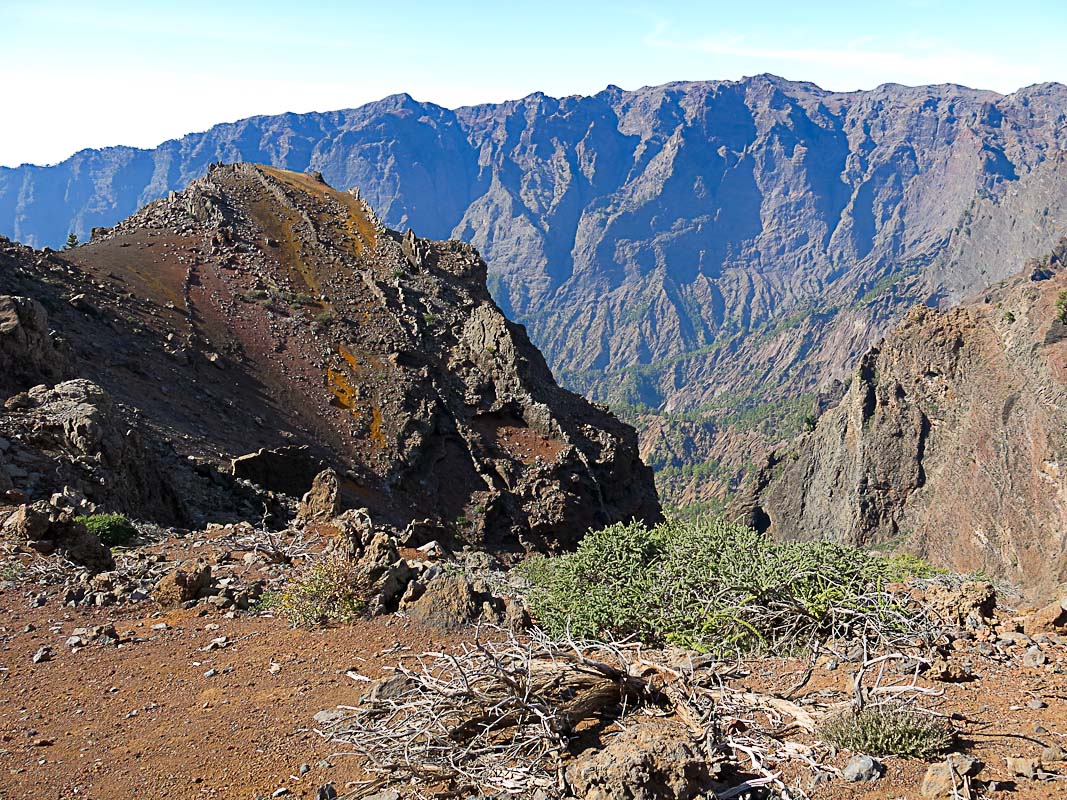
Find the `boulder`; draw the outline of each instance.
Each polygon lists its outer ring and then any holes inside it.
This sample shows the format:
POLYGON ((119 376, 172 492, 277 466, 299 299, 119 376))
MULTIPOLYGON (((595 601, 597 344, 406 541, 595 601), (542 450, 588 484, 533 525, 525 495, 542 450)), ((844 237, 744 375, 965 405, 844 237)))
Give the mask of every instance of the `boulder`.
POLYGON ((199 563, 190 568, 178 568, 169 573, 159 580, 153 590, 153 596, 158 604, 165 608, 175 607, 196 598, 210 585, 211 577, 211 568, 205 564, 199 563))
POLYGON ((1026 634, 1033 635, 1041 633, 1062 633, 1067 631, 1067 599, 1062 599, 1049 604, 1039 609, 1028 617, 1024 622, 1024 630, 1026 634))
POLYGON ((2 531, 4 538, 18 545, 27 547, 44 555, 56 554, 86 568, 93 574, 114 569, 115 563, 110 550, 82 524, 76 520, 73 512, 68 508, 58 508, 46 501, 38 501, 31 504, 22 504, 4 523, 2 531))
POLYGON ((481 605, 470 583, 462 576, 442 572, 428 582, 418 598, 403 609, 412 620, 427 626, 444 630, 457 630, 467 626, 480 613, 481 605))
POLYGON ((326 522, 338 516, 341 511, 340 488, 340 478, 332 468, 327 468, 316 475, 309 490, 303 496, 297 511, 296 522, 299 526, 314 522, 326 522))
POLYGON ((71 366, 69 356, 57 349, 50 334, 48 316, 43 306, 36 299, 2 294, 0 298, 0 396, 6 398, 42 382, 54 383, 70 374, 71 366))
POLYGON ((982 762, 964 754, 952 753, 944 761, 930 766, 925 773, 921 788, 922 796, 931 800, 970 800, 973 796, 971 785, 971 778, 977 775, 983 767, 982 762))
POLYGON ((574 794, 587 800, 615 800, 622 797, 631 800, 692 800, 711 788, 712 777, 706 759, 692 743, 685 727, 675 722, 643 720, 632 724, 602 747, 590 749, 576 758, 566 769, 566 779, 574 794))

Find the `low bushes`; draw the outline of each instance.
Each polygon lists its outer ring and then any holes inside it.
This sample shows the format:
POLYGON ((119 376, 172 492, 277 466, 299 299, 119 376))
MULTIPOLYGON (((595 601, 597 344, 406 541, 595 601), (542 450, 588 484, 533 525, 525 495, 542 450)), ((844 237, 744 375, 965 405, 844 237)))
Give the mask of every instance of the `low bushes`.
POLYGON ((637 636, 648 642, 668 642, 704 651, 725 652, 753 651, 772 646, 777 652, 809 645, 816 639, 852 635, 861 629, 882 632, 909 625, 909 616, 882 588, 886 582, 900 580, 927 567, 916 559, 890 559, 829 542, 779 543, 744 527, 714 517, 684 522, 670 521, 650 529, 641 524, 616 525, 585 536, 575 553, 554 557, 533 557, 518 569, 532 584, 527 599, 534 615, 549 634, 589 638, 637 636))
POLYGON ((121 547, 129 543, 137 534, 137 529, 126 517, 120 514, 94 514, 76 517, 76 521, 84 525, 90 533, 95 534, 106 547, 121 547))
POLYGON ((331 624, 346 624, 354 621, 364 614, 367 606, 365 587, 361 585, 353 561, 340 551, 330 551, 316 557, 304 567, 298 575, 276 595, 267 596, 260 607, 275 609, 288 618, 297 626, 313 627, 331 624))
POLYGON ((945 719, 917 709, 869 706, 857 712, 849 711, 832 716, 819 727, 817 733, 823 741, 840 749, 877 756, 893 755, 924 759, 943 754, 953 746, 955 735, 952 727, 945 719))

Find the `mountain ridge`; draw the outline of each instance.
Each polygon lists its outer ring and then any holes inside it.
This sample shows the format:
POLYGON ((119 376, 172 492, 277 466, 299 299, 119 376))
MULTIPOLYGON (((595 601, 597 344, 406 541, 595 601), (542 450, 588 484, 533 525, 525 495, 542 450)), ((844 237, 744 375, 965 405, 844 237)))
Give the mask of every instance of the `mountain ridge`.
MULTIPOLYGON (((335 185, 359 187, 389 226, 474 243, 489 263, 491 292, 508 317, 524 324, 564 384, 625 411, 646 430, 666 428, 689 441, 688 426, 701 426, 726 477, 709 481, 681 475, 668 494, 685 501, 714 497, 739 479, 750 444, 734 446, 738 415, 760 418, 768 442, 787 430, 803 402, 812 407, 847 376, 868 345, 915 302, 947 307, 1010 275, 1027 257, 1048 251, 1067 216, 1067 87, 1040 83, 1007 95, 952 85, 929 87, 882 86, 866 92, 837 93, 785 79, 758 76, 740 81, 680 82, 630 91, 607 88, 596 95, 553 98, 537 93, 518 100, 451 110, 399 95, 349 111, 252 118, 181 139, 153 151, 97 153, 48 172, 0 170, 0 232, 59 242, 73 226, 80 235, 112 222, 118 209, 163 193, 219 160, 254 160, 299 171, 319 170, 335 185)), ((651 458, 662 469, 690 470, 703 460, 698 452, 679 460, 666 448, 651 458)))
MULTIPOLYGON (((323 467, 331 466, 338 502, 368 509, 376 524, 423 527, 439 538, 504 550, 567 547, 587 529, 633 518, 656 521, 660 510, 650 471, 639 461, 636 433, 605 410, 559 387, 522 327, 506 320, 487 294, 484 263, 470 244, 430 240, 387 229, 357 193, 335 191, 318 176, 240 163, 212 167, 207 175, 64 253, 45 253, 0 240, 0 290, 5 296, 0 355, 6 424, 60 404, 48 393, 58 377, 80 378, 54 387, 59 397, 87 395, 82 406, 111 405, 110 398, 144 413, 154 442, 171 443, 168 470, 148 470, 176 496, 188 497, 188 518, 203 513, 200 497, 243 477, 267 490, 300 496, 323 467), (52 366, 67 352, 61 376, 52 366)), ((28 497, 62 489, 64 474, 41 467, 38 453, 3 453, 20 490, 28 497)), ((96 482, 77 475, 70 484, 91 497, 103 498, 96 482)), ((150 504, 130 512, 150 518, 160 510, 150 504)))

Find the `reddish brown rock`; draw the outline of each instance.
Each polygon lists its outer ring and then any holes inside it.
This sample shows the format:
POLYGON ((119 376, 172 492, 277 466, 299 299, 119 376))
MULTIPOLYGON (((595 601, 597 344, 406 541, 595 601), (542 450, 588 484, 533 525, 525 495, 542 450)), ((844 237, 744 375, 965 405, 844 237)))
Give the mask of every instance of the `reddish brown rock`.
POLYGON ((211 569, 209 565, 199 563, 191 567, 175 569, 160 579, 153 590, 153 597, 159 605, 165 608, 173 608, 198 597, 202 591, 210 585, 211 579, 211 569))

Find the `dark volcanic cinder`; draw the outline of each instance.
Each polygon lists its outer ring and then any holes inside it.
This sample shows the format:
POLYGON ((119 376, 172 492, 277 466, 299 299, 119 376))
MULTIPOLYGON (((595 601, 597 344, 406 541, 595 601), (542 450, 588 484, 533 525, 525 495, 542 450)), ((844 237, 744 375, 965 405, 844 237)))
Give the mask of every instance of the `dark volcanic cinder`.
MULTIPOLYGON (((12 244, 4 245, 0 292, 39 299, 59 331, 65 376, 89 377, 117 401, 140 410, 145 424, 182 454, 196 457, 201 474, 223 480, 215 466, 262 448, 290 448, 270 464, 290 463, 308 444, 307 463, 320 459, 338 469, 345 506, 367 506, 379 522, 400 527, 424 518, 443 535, 498 549, 569 547, 590 527, 632 518, 658 520, 660 512, 650 472, 638 457, 636 433, 604 410, 559 387, 522 327, 508 321, 487 294, 485 264, 472 246, 453 241, 431 241, 385 229, 358 194, 333 190, 318 176, 243 164, 213 168, 207 176, 108 230, 98 230, 91 243, 59 254, 40 253, 12 244)), ((22 313, 33 324, 32 343, 43 353, 36 306, 22 313)), ((53 378, 43 373, 23 379, 26 386, 53 378)), ((301 461, 302 486, 313 475, 301 461)))

